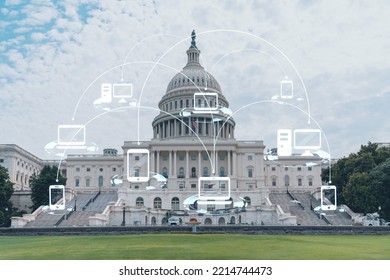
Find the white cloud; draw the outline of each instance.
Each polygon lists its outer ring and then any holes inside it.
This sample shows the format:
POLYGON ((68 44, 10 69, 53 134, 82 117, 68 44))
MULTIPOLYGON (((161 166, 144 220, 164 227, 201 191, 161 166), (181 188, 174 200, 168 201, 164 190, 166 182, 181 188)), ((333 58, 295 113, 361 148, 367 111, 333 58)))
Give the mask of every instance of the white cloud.
MULTIPOLYGON (((250 103, 269 99, 278 88, 283 72, 273 59, 278 60, 294 81, 297 94, 302 94, 303 89, 293 68, 282 54, 255 36, 259 36, 277 46, 292 61, 302 77, 309 93, 312 114, 327 134, 332 149, 339 156, 365 143, 367 139, 377 140, 390 139, 390 134, 380 124, 388 111, 377 104, 387 104, 389 97, 388 75, 390 61, 386 59, 390 40, 383 27, 389 25, 388 17, 390 6, 383 1, 373 5, 367 2, 325 1, 306 4, 302 2, 236 1, 199 1, 194 2, 182 1, 141 1, 102 1, 100 7, 90 11, 88 20, 82 24, 75 1, 63 2, 64 12, 48 2, 44 5, 31 5, 22 10, 28 17, 18 22, 19 33, 25 28, 33 28, 32 32, 1 43, 0 47, 3 51, 13 44, 18 49, 6 52, 11 64, 0 63, 0 85, 2 93, 0 101, 7 104, 0 121, 10 123, 6 128, 8 133, 0 135, 0 142, 14 142, 43 157, 43 146, 54 138, 57 124, 69 122, 81 95, 95 78, 105 71, 122 63, 127 55, 129 63, 139 60, 156 60, 180 39, 173 36, 154 36, 137 45, 142 39, 155 34, 170 34, 186 39, 194 28, 198 32, 197 43, 202 52, 202 62, 208 72, 219 58, 232 52, 212 68, 212 73, 218 80, 233 110, 250 103), (232 29, 238 32, 208 32, 215 29, 232 29), (20 137, 20 130, 29 136, 30 141, 20 137), (237 49, 259 49, 262 53, 237 49), (363 127, 370 133, 363 133, 358 127, 363 127)), ((284 106, 257 103, 235 117, 237 122, 236 137, 240 139, 263 139, 268 148, 275 144, 276 128, 301 125, 301 112, 284 106)), ((107 147, 113 142, 112 137, 102 137, 115 130, 115 144, 118 149, 124 140, 136 140, 137 115, 131 111, 124 113, 118 113, 102 116, 91 124, 88 136, 107 147)), ((157 109, 157 103, 165 92, 167 84, 176 71, 157 65, 145 88, 143 104, 157 109)), ((81 99, 77 112, 77 121, 85 122, 96 116, 97 112, 90 107, 99 94, 99 84, 105 80, 119 80, 121 72, 119 68, 97 80, 81 99)), ((137 93, 141 92, 150 64, 129 64, 125 69, 125 78, 132 81, 137 93)), ((186 63, 185 51, 189 45, 189 39, 168 52, 162 62, 180 70, 186 63)), ((141 116, 141 135, 144 140, 151 138, 151 122, 158 111, 144 109, 141 116)), ((295 102, 300 108, 305 109, 306 103, 295 102)))

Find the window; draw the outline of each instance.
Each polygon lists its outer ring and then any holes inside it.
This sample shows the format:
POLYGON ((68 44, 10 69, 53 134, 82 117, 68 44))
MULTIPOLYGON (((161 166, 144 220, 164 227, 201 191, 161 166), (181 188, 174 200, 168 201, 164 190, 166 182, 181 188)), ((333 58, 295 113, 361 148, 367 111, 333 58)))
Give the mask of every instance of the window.
POLYGON ((162 157, 163 162, 164 161, 168 161, 168 157, 169 156, 165 155, 163 156, 162 157))
POLYGON ((287 171, 288 171, 288 167, 285 167, 284 170, 287 171))
POLYGON ((252 160, 253 159, 252 155, 248 155, 248 160, 252 160))
POLYGON ((184 178, 185 177, 184 168, 182 167, 179 168, 179 173, 178 178, 184 178))
POLYGON ((313 186, 313 179, 311 178, 308 179, 308 184, 309 186, 313 186))
POLYGON ((157 197, 154 199, 153 206, 155 209, 161 209, 162 207, 162 202, 161 198, 157 197))
POLYGON ((300 171, 303 169, 300 167, 298 167, 297 170, 300 171))
POLYGON ((135 185, 134 188, 135 190, 139 190, 139 186, 137 185, 135 185))
POLYGON ((183 100, 180 100, 180 108, 183 108, 183 100))
POLYGON ((276 186, 276 178, 272 178, 272 185, 273 187, 276 186))
POLYGON ((289 186, 289 180, 290 180, 288 175, 287 174, 284 178, 284 180, 285 186, 289 186))
POLYGON ((175 197, 173 199, 172 197, 171 204, 171 209, 174 210, 179 210, 180 208, 180 202, 179 198, 175 197))
POLYGON ((194 189, 196 188, 196 184, 191 184, 191 188, 194 189))
POLYGON ((246 206, 249 207, 251 206, 251 201, 250 197, 246 196, 245 195, 244 199, 246 203, 246 206))
POLYGON ((219 175, 220 177, 224 177, 225 175, 225 168, 224 167, 220 167, 220 173, 219 171, 220 174, 219 175))
POLYGON ((86 180, 86 187, 90 187, 90 180, 88 177, 86 180))
POLYGON ((221 161, 225 160, 225 155, 220 155, 220 157, 219 157, 221 161))
POLYGON ((195 161, 197 157, 195 156, 197 155, 191 155, 191 160, 194 161, 195 161))
POLYGON ((137 197, 136 201, 136 205, 137 207, 141 207, 144 206, 144 199, 141 197, 137 197))
POLYGON ((185 156, 183 154, 179 154, 179 159, 180 161, 184 161, 185 156))
POLYGON ((272 166, 271 169, 272 171, 276 171, 276 167, 274 166, 272 166))
POLYGON ((81 179, 77 178, 75 180, 75 187, 79 187, 80 185, 80 180, 81 179))
POLYGON ((248 177, 251 178, 253 177, 253 170, 254 169, 250 168, 246 171, 248 171, 248 177))
POLYGON ((140 157, 139 156, 135 156, 135 161, 139 161, 140 157))
POLYGON ((203 156, 203 160, 207 160, 205 161, 209 160, 209 158, 207 154, 204 154, 203 156))
POLYGON ((310 165, 308 168, 308 171, 312 171, 312 167, 310 165))
POLYGON ((162 171, 162 175, 166 178, 168 178, 168 171, 167 167, 163 167, 162 171))
POLYGON ((183 183, 179 183, 179 190, 184 190, 185 186, 185 184, 183 183))
POLYGON ((116 172, 116 167, 112 167, 112 171, 115 172, 116 172))
POLYGON ((103 176, 99 176, 98 181, 98 187, 103 187, 103 184, 104 180, 103 176))
POLYGON ((175 107, 173 108, 177 109, 177 101, 175 101, 175 107))
POLYGON ((4 161, 4 159, 0 159, 0 163, 3 163, 4 161))
POLYGON ((89 168, 88 166, 86 169, 87 172, 90 172, 91 170, 90 166, 89 168))
POLYGON ((80 167, 76 167, 76 172, 80 172, 80 167))
POLYGON ((196 178, 196 169, 197 168, 193 167, 191 169, 191 178, 196 178))
POLYGON ((302 179, 300 178, 298 178, 298 186, 302 186, 302 179))
POLYGON ((208 167, 204 167, 203 170, 203 175, 204 177, 208 177, 208 167))
POLYGON ((134 177, 139 177, 140 175, 140 168, 134 168, 134 177))

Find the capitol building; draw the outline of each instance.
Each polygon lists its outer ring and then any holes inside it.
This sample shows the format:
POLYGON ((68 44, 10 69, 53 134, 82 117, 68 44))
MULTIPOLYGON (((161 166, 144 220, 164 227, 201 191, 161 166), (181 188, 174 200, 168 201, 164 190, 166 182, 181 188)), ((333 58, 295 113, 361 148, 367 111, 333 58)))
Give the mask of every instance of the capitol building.
MULTIPOLYGON (((316 193, 321 186, 321 165, 310 165, 306 163, 320 160, 314 156, 290 155, 268 159, 263 140, 239 141, 234 137, 236 124, 229 108, 229 101, 224 95, 221 86, 215 78, 203 68, 199 61, 200 51, 193 36, 191 44, 186 52, 187 62, 181 72, 176 74, 168 83, 166 90, 158 104, 160 111, 152 121, 153 138, 148 142, 125 141, 120 152, 114 149, 105 149, 103 153, 94 155, 68 155, 61 167, 61 174, 67 178, 66 188, 66 203, 73 208, 73 213, 61 225, 107 226, 158 225, 166 224, 170 216, 177 216, 183 225, 195 217, 200 224, 218 225, 235 224, 262 225, 294 225, 303 223, 296 210, 305 208, 304 201, 315 202, 316 193), (134 170, 133 154, 136 161, 146 157, 142 168, 134 170), (144 172, 147 180, 138 180, 144 172), (281 205, 287 201, 290 205, 281 205), (201 200, 204 193, 206 198, 201 200)), ((8 168, 11 180, 15 184, 14 205, 22 209, 27 206, 28 182, 31 175, 38 172, 46 164, 55 164, 55 162, 41 160, 16 145, 0 145, 0 163, 8 168)), ((43 206, 33 213, 13 218, 13 227, 33 226, 47 214, 43 206)), ((311 211, 307 204, 305 211, 311 211)))

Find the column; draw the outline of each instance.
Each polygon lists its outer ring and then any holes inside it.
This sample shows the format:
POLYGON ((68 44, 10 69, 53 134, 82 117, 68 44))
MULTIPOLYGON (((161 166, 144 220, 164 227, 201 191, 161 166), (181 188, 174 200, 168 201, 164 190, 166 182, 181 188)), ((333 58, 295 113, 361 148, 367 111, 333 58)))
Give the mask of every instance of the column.
POLYGON ((185 170, 186 174, 185 174, 186 176, 184 177, 188 178, 190 177, 189 174, 190 176, 189 165, 189 151, 186 151, 186 172, 185 170))
POLYGON ((233 156, 232 167, 232 174, 235 178, 237 175, 237 165, 238 167, 237 160, 237 154, 234 150, 233 152, 233 156))
POLYGON ((216 176, 219 176, 219 154, 217 150, 215 153, 215 170, 216 176))
POLYGON ((172 153, 173 152, 169 151, 169 166, 168 164, 169 168, 169 177, 172 177, 173 173, 172 168, 172 153))
POLYGON ((173 153, 174 157, 173 162, 174 166, 173 169, 173 173, 174 177, 177 177, 177 151, 174 151, 173 153))
POLYGON ((158 172, 155 168, 155 151, 151 151, 150 164, 150 170, 153 172, 159 173, 158 172))
POLYGON ((231 151, 227 151, 228 168, 227 172, 227 176, 231 177, 230 176, 232 175, 231 168, 231 151))
POLYGON ((156 165, 156 169, 157 173, 160 173, 161 172, 159 163, 160 161, 160 151, 157 151, 157 156, 156 165))
POLYGON ((201 163, 201 159, 202 161, 201 156, 201 151, 198 151, 198 177, 201 177, 202 176, 201 163))

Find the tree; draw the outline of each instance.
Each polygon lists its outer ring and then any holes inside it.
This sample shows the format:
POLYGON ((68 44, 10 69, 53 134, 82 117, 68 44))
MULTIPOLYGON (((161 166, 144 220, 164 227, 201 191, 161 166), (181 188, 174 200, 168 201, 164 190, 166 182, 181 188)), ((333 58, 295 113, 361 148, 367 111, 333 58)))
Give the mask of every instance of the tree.
MULTIPOLYGON (((378 207, 381 206, 381 216, 386 219, 390 219, 390 148, 386 147, 379 147, 374 143, 368 142, 368 145, 362 145, 359 151, 337 161, 332 167, 332 180, 331 184, 337 186, 338 200, 339 204, 347 204, 353 211, 366 213, 378 211, 378 207)), ((324 170, 322 176, 325 182, 330 180, 327 174, 330 170, 324 170)))
POLYGON ((6 168, 0 165, 0 226, 9 226, 10 224, 10 218, 12 215, 12 203, 10 199, 13 193, 13 183, 9 180, 9 176, 8 172, 6 168))
POLYGON ((66 178, 62 177, 61 174, 58 174, 58 182, 55 180, 57 179, 58 167, 54 166, 45 165, 39 174, 40 175, 33 175, 30 180, 30 187, 32 191, 31 197, 33 204, 31 208, 34 211, 42 205, 49 205, 49 189, 50 185, 66 185, 66 178))

